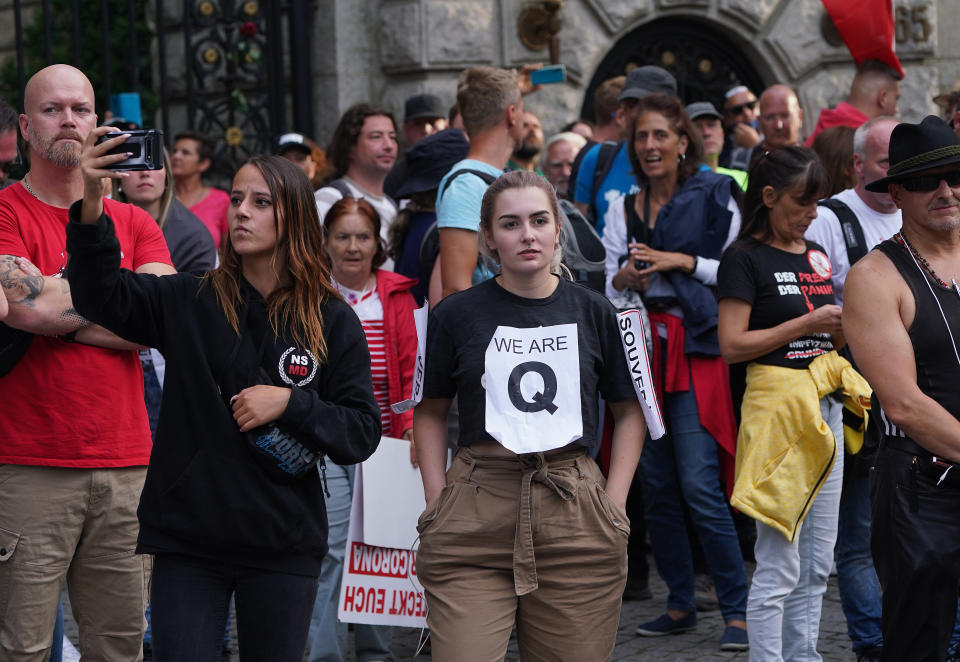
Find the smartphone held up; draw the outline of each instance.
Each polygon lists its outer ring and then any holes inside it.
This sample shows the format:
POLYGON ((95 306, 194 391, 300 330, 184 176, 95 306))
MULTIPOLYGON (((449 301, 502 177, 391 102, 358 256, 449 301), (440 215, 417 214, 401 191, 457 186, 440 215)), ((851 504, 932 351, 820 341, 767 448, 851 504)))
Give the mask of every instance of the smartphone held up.
POLYGON ((131 157, 108 166, 109 170, 120 171, 159 170, 163 167, 163 131, 158 129, 140 129, 124 131, 119 133, 115 132, 105 134, 96 140, 98 144, 122 134, 129 136, 127 140, 119 145, 109 150, 106 154, 119 154, 130 153, 131 157))

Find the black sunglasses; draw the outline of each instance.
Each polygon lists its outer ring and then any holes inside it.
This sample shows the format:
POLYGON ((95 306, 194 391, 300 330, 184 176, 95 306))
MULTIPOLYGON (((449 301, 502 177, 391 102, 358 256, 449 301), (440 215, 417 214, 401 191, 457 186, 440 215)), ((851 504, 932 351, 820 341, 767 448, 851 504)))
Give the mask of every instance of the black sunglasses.
POLYGON ((955 188, 960 187, 960 169, 943 173, 917 176, 903 179, 896 182, 909 192, 930 192, 939 188, 941 181, 945 181, 948 187, 955 188))
POLYGON ((747 108, 754 110, 758 102, 757 100, 753 100, 748 102, 734 106, 726 108, 726 111, 732 115, 739 115, 747 108))

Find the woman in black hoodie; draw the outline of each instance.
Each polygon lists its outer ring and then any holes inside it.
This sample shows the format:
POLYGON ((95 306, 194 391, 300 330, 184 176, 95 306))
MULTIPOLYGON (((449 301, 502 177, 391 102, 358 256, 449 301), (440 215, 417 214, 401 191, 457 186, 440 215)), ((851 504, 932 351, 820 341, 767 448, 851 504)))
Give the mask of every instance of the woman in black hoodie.
POLYGON ((380 415, 372 390, 366 341, 358 319, 332 288, 310 183, 299 169, 281 157, 255 157, 239 169, 232 185, 228 235, 221 266, 205 274, 146 277, 119 268, 120 252, 111 221, 102 211, 103 178, 125 176, 105 168, 120 159, 105 153, 123 142, 122 135, 95 146, 95 139, 110 129, 96 129, 83 148, 84 199, 72 205, 68 230, 69 274, 75 306, 85 317, 136 343, 157 348, 167 357, 166 382, 155 442, 140 502, 138 553, 155 554, 151 599, 155 661, 213 660, 219 654, 230 595, 235 593, 240 652, 246 659, 302 660, 327 534, 321 477, 311 463, 326 455, 339 464, 359 463, 373 453, 380 436, 380 415))

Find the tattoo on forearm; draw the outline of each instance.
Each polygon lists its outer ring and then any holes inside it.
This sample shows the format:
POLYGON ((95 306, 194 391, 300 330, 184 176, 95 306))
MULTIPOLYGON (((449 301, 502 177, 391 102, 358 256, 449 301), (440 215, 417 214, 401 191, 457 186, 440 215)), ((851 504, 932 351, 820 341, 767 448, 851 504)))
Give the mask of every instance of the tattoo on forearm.
POLYGON ((12 256, 1 256, 0 261, 0 285, 3 289, 9 303, 22 305, 34 308, 36 300, 42 292, 45 284, 44 276, 31 276, 24 273, 16 263, 16 258, 12 256))
POLYGON ((75 308, 72 307, 62 312, 59 319, 64 323, 74 328, 71 330, 78 330, 92 325, 92 323, 80 315, 75 308))

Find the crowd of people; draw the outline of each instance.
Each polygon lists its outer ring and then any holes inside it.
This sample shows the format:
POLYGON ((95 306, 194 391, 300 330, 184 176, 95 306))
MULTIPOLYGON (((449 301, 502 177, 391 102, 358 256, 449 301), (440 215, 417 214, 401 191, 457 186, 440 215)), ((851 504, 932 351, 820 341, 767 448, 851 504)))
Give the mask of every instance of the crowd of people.
MULTIPOLYGON (((697 614, 712 598, 724 621, 720 651, 747 651, 756 662, 816 661, 822 599, 834 564, 853 654, 862 662, 960 659, 960 524, 950 515, 960 491, 960 400, 953 385, 960 372, 960 127, 931 115, 916 125, 896 120, 901 72, 871 59, 858 67, 847 100, 822 112, 808 136, 796 92, 780 83, 758 92, 732 83, 719 110, 711 99, 680 99, 675 76, 658 66, 639 66, 596 87, 593 122, 574 120, 550 137, 526 103, 538 89, 523 70, 475 66, 460 75, 453 108, 431 93, 409 97, 399 126, 390 109, 364 102, 346 109, 325 149, 300 132, 277 136, 273 153, 251 156, 224 191, 208 181, 219 147, 204 133, 177 133, 158 170, 117 170, 130 126, 97 125, 94 90, 81 70, 52 64, 29 78, 20 114, 0 101, 0 400, 0 660, 56 660, 62 632, 61 592, 66 584, 85 659, 207 661, 221 657, 232 603, 242 659, 340 662, 348 657, 346 625, 336 619, 357 470, 385 435, 408 442, 425 489, 416 570, 425 593, 432 655, 438 660, 502 660, 513 631, 524 659, 610 659, 623 601, 650 599, 648 554, 669 591, 662 616, 635 626, 638 637, 681 635, 697 628, 697 614), (623 335, 623 311, 639 311, 653 384, 637 384, 623 335), (641 387, 654 390, 666 434, 648 436, 641 387), (413 310, 430 306, 422 371, 413 310), (29 169, 20 181, 6 180, 16 161, 19 128, 29 169), (390 406, 410 397, 418 378, 423 400, 402 414, 390 406)), ((360 662, 391 659, 391 627, 355 625, 353 641, 360 662)))

